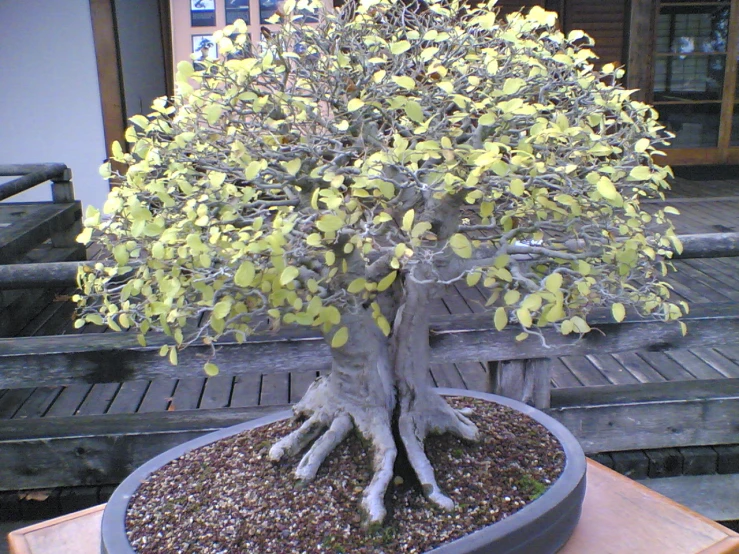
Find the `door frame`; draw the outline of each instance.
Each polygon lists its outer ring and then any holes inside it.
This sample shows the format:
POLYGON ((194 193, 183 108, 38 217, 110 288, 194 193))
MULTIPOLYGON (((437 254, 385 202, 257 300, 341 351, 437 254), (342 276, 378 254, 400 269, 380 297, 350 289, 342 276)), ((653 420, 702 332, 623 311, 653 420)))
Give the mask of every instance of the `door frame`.
MULTIPOLYGON (((722 92, 721 115, 716 147, 666 148, 664 157, 657 158, 658 163, 674 165, 724 164, 739 164, 739 145, 730 146, 730 137, 733 111, 739 104, 739 100, 736 96, 736 86, 739 49, 739 0, 730 0, 730 23, 726 56, 726 67, 722 92)), ((656 30, 656 25, 661 0, 631 0, 626 83, 628 89, 640 89, 634 97, 648 103, 652 103, 654 83, 653 79, 656 30)))
MULTIPOLYGON (((119 41, 117 29, 114 0, 89 0, 95 52, 96 56, 103 120, 106 153, 109 158, 112 154, 110 145, 117 140, 126 151, 127 145, 124 136, 127 124, 119 41)), ((173 97, 174 88, 171 18, 169 0, 157 0, 161 28, 162 48, 164 56, 166 95, 173 97)))

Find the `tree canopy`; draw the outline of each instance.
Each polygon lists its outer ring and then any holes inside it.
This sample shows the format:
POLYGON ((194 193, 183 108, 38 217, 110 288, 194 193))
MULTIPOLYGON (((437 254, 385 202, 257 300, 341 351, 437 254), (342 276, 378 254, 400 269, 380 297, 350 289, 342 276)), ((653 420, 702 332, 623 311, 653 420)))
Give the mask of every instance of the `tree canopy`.
MULTIPOLYGON (((126 172, 114 172, 107 163, 100 172, 118 182, 101 212, 89 208, 81 241, 94 237, 113 253, 115 265, 100 264, 80 273, 80 322, 104 323, 115 329, 137 327, 142 345, 150 328, 170 333, 180 346, 196 340, 211 344, 228 331, 240 340, 253 333, 291 323, 320 328, 338 349, 349 339, 341 316, 354 306, 371 306, 375 323, 388 336, 394 323, 383 303, 409 280, 484 286, 496 328, 518 324, 522 339, 549 324, 566 334, 587 332, 586 314, 593 306, 609 306, 619 322, 629 308, 667 320, 677 319, 688 308, 669 302, 669 286, 662 281, 671 249, 681 247, 663 210, 646 213, 639 204, 645 198, 662 197, 670 171, 653 160, 665 135, 654 108, 635 100, 618 82, 624 71, 607 64, 596 71, 591 39, 581 31, 561 33, 554 14, 535 6, 527 13, 498 17, 492 0, 467 9, 454 0, 408 5, 396 0, 363 0, 335 12, 320 10, 315 24, 307 0, 285 1, 280 28, 253 48, 243 20, 215 33, 220 59, 177 64, 177 97, 155 100, 150 114, 133 116, 127 133, 128 151, 114 143, 112 159, 126 172)), ((176 361, 178 347, 164 347, 161 353, 176 361)))

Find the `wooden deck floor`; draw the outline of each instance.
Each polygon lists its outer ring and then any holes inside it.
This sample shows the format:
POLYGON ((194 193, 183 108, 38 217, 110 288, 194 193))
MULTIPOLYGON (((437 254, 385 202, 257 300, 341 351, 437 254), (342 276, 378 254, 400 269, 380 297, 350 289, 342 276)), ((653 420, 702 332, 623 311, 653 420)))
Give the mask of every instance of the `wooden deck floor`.
MULTIPOLYGON (((0 419, 136 413, 235 407, 283 406, 299 399, 317 374, 313 372, 187 379, 166 379, 90 385, 82 384, 63 387, 41 387, 0 391, 0 419)), ((704 379, 739 378, 739 337, 735 343, 716 348, 700 348, 662 352, 632 352, 613 355, 592 355, 560 358, 554 361, 552 383, 556 389, 704 379)), ((714 181, 704 184, 678 179, 672 204, 680 209, 681 214, 674 217, 679 234, 739 231, 739 181, 714 181)), ((718 302, 739 301, 739 258, 677 261, 678 272, 670 277, 676 296, 692 304, 718 302)), ((65 334, 72 332, 88 333, 92 342, 101 330, 87 327, 81 331, 73 331, 70 325, 73 307, 69 302, 57 301, 50 304, 30 324, 16 332, 17 336, 65 334)), ((486 365, 481 363, 433 365, 430 371, 437 386, 484 390, 487 385, 486 365)), ((485 299, 482 290, 455 285, 434 303, 438 314, 462 314, 483 312, 485 299)))

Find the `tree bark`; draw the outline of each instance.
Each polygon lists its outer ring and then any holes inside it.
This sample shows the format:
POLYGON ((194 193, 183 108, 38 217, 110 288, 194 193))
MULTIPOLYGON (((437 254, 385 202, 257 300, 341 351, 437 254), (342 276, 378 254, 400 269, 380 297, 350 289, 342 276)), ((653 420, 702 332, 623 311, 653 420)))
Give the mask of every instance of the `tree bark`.
POLYGON ((323 461, 354 427, 373 445, 373 479, 363 493, 362 506, 368 523, 379 523, 385 518, 384 495, 392 477, 397 450, 392 431, 392 418, 395 405, 395 389, 387 339, 373 321, 371 311, 358 306, 355 312, 342 314, 342 326, 349 327, 349 339, 344 346, 332 349, 333 360, 331 373, 315 381, 294 409, 296 416, 307 418, 300 428, 278 441, 270 450, 270 458, 276 461, 299 453, 307 448, 295 471, 296 478, 307 481, 313 479, 323 461))
POLYGON ((372 444, 374 477, 363 494, 362 504, 367 524, 381 523, 386 514, 383 500, 392 476, 397 450, 392 428, 395 424, 410 464, 418 477, 424 493, 432 502, 445 509, 453 508, 454 502, 442 492, 436 481, 433 469, 424 451, 424 441, 428 434, 450 432, 468 440, 476 440, 478 432, 476 426, 460 411, 454 409, 435 391, 430 377, 429 306, 436 287, 417 270, 407 277, 402 302, 394 318, 393 333, 390 338, 385 337, 375 324, 370 310, 360 307, 353 312, 342 315, 342 324, 349 327, 349 340, 344 346, 332 349, 333 360, 331 373, 313 383, 302 400, 293 408, 297 416, 306 418, 301 427, 276 443, 270 450, 270 458, 276 461, 306 450, 295 471, 295 476, 303 481, 314 478, 322 462, 354 427, 372 444))

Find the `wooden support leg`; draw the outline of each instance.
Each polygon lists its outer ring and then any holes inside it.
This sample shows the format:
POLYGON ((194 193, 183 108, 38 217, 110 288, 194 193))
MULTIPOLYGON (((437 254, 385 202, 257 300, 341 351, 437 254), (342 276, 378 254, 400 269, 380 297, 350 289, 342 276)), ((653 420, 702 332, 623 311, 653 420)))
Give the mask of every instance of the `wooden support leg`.
POLYGON ((551 362, 549 358, 532 359, 492 362, 488 362, 488 391, 503 396, 524 402, 539 409, 550 408, 551 384, 550 378, 551 362))
MULTIPOLYGON (((67 168, 62 175, 52 181, 52 199, 54 203, 71 203, 75 201, 71 170, 67 168)), ((76 242, 76 238, 82 230, 82 224, 80 219, 77 219, 72 225, 65 229, 56 232, 52 234, 51 239, 53 245, 58 248, 63 247, 74 247, 80 245, 76 242)))

